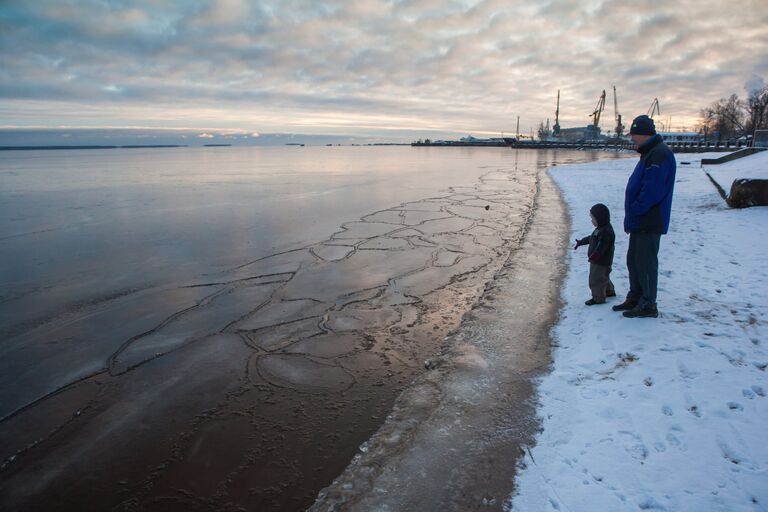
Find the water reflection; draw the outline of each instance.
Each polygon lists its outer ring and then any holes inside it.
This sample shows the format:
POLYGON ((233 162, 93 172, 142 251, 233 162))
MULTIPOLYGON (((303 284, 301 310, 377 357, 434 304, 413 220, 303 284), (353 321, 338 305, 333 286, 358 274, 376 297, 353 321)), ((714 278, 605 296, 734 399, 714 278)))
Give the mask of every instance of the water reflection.
POLYGON ((122 456, 125 479, 135 484, 124 504, 135 499, 149 507, 169 498, 181 506, 195 490, 188 487, 202 471, 230 491, 197 497, 222 506, 233 501, 256 510, 301 509, 348 461, 356 446, 374 430, 394 399, 467 310, 517 242, 533 208, 538 170, 559 161, 591 161, 607 154, 481 148, 233 148, 15 154, 0 165, 17 173, 3 180, 0 258, 9 263, 2 274, 4 344, 0 349, 1 435, 9 440, 0 459, 14 458, 14 473, 0 485, 27 506, 65 491, 75 505, 87 497, 107 509, 116 505, 116 483, 104 477, 86 491, 77 478, 122 456), (88 423, 73 425, 65 438, 55 435, 62 428, 60 409, 88 410, 88 423), (226 453, 249 454, 217 461, 218 472, 211 473, 197 450, 216 445, 226 453), (40 449, 28 452, 30 427, 39 430, 40 449), (43 490, 30 491, 27 482, 49 481, 43 490), (335 448, 330 455, 316 448, 330 442, 335 448), (230 487, 234 474, 249 485, 230 487), (132 440, 129 452, 116 441, 128 438, 132 440), (88 432, 101 426, 106 432, 94 438, 88 432), (95 385, 102 390, 96 399, 90 389, 95 385), (36 425, 35 414, 49 419, 36 425))

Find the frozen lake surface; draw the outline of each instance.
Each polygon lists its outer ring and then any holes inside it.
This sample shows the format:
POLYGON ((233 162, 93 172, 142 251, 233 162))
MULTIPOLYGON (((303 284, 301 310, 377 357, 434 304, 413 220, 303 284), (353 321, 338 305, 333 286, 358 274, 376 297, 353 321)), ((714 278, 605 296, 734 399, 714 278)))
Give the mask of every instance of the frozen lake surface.
POLYGON ((607 153, 515 151, 502 148, 323 147, 237 148, 197 148, 5 152, 0 163, 0 254, 3 264, 0 280, 0 419, 2 443, 0 485, 3 508, 37 510, 55 496, 64 506, 133 509, 225 510, 235 505, 258 510, 302 510, 344 469, 360 445, 380 426, 399 394, 424 370, 422 361, 439 353, 444 339, 476 303, 486 285, 516 248, 535 210, 540 175, 547 166, 617 157, 607 153))

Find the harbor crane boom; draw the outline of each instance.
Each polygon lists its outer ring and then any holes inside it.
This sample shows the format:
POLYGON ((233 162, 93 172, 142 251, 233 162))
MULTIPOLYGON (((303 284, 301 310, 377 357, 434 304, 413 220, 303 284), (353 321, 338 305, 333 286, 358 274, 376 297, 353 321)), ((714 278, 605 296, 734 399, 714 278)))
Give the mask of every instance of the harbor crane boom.
POLYGON ((552 127, 552 133, 553 137, 560 137, 559 112, 559 111, 560 89, 559 91, 558 89, 557 99, 557 103, 555 121, 554 125, 552 127))
POLYGON ((600 118, 605 106, 606 92, 603 90, 595 109, 591 115, 590 113, 590 117, 593 117, 593 125, 596 130, 599 126, 600 118))
POLYGON ((654 113, 660 115, 660 110, 658 98, 654 98, 654 100, 651 105, 651 106, 648 111, 647 115, 652 119, 653 119, 654 113))
POLYGON ((624 126, 622 123, 622 117, 618 110, 616 87, 614 84, 613 88, 614 96, 614 107, 616 127, 615 129, 616 137, 620 139, 623 135, 624 126))

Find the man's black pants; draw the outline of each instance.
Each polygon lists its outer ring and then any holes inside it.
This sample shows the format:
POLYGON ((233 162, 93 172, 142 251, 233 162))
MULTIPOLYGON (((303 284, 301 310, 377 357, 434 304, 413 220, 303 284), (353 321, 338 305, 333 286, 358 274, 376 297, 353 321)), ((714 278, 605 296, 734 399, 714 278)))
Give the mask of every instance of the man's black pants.
POLYGON ((630 233, 629 244, 627 255, 627 265, 629 273, 630 287, 627 297, 628 300, 636 300, 641 308, 647 308, 656 305, 658 274, 658 254, 661 235, 650 233, 630 233))

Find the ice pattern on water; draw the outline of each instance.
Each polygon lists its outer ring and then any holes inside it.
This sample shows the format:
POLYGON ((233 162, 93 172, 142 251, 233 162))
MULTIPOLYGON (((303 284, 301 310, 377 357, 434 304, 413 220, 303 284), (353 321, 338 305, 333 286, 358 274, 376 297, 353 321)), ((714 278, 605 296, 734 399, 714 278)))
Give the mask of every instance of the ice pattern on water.
MULTIPOLYGON (((184 181, 171 187, 146 170, 136 184, 139 195, 151 189, 153 205, 109 213, 111 188, 104 192, 104 226, 116 215, 128 223, 143 219, 130 241, 144 243, 140 250, 129 244, 112 258, 94 258, 120 270, 112 273, 88 264, 94 271, 81 286, 122 284, 122 288, 81 302, 59 314, 14 325, 14 337, 3 346, 2 374, 5 414, 14 415, 4 426, 10 428, 37 414, 44 418, 35 431, 18 433, 19 442, 1 456, 17 469, 8 485, 14 496, 45 496, 28 490, 44 480, 35 471, 54 475, 53 464, 25 465, 33 445, 44 460, 64 424, 82 434, 98 428, 102 420, 111 425, 94 436, 66 436, 81 456, 59 461, 69 469, 58 474, 98 473, 116 450, 130 450, 126 456, 153 458, 153 474, 136 476, 138 495, 126 497, 126 508, 134 500, 167 499, 183 502, 195 494, 188 482, 222 490, 215 498, 220 506, 238 500, 256 506, 278 498, 275 491, 285 486, 324 485, 346 461, 343 450, 381 422, 395 396, 422 372, 425 358, 442 361, 428 372, 436 375, 450 366, 467 373, 492 371, 496 355, 489 340, 509 342, 498 333, 471 333, 480 350, 456 343, 452 362, 439 358, 443 337, 458 325, 463 315, 480 327, 500 312, 500 299, 471 308, 529 228, 539 172, 534 164, 513 169, 509 151, 488 157, 501 163, 479 172, 472 163, 479 153, 467 153, 461 158, 417 155, 421 169, 376 174, 368 167, 332 183, 327 193, 301 193, 321 185, 314 175, 294 186, 279 174, 264 176, 249 167, 253 179, 238 175, 234 182, 225 164, 218 179, 199 190, 195 158, 185 164, 184 181), (218 446, 222 454, 212 471, 206 470, 206 459, 218 446), (115 437, 131 434, 131 448, 116 445, 115 437), (171 453, 155 449, 157 437, 172 445, 171 453), (58 402, 71 400, 79 414, 75 416, 58 402), (361 180, 377 187, 356 195, 361 180), (190 421, 168 422, 168 410, 190 421), (127 287, 137 272, 146 282, 127 287), (14 364, 27 358, 36 359, 36 365, 14 364), (17 380, 15 369, 31 368, 17 380)), ((503 422, 481 431, 451 415, 426 441, 442 444, 453 459, 445 466, 446 478, 495 480, 503 491, 473 497, 473 502, 499 503, 510 484, 501 455, 475 473, 461 470, 461 448, 475 454, 492 452, 496 442, 533 429, 502 416, 503 422)), ((462 414, 471 413, 506 386, 519 384, 479 379, 453 382, 447 398, 462 414)), ((418 410, 435 407, 435 385, 411 401, 401 428, 382 438, 380 449, 407 443, 418 410)), ((80 216, 71 223, 90 238, 111 239, 80 216)), ((52 309, 62 297, 76 297, 85 290, 64 286, 50 296, 52 309)), ((39 276, 44 278, 55 268, 60 254, 51 253, 39 276)), ((18 311, 40 290, 19 298, 18 311)), ((117 163, 111 178, 117 179, 127 172, 117 163)), ((428 470, 426 464, 414 464, 412 475, 428 470)), ((509 405, 513 398, 502 395, 496 402, 509 405)), ((519 286, 532 287, 536 280, 530 278, 519 286)), ((489 290, 489 295, 504 296, 506 291, 489 290)), ((38 240, 28 233, 17 240, 38 240)))

